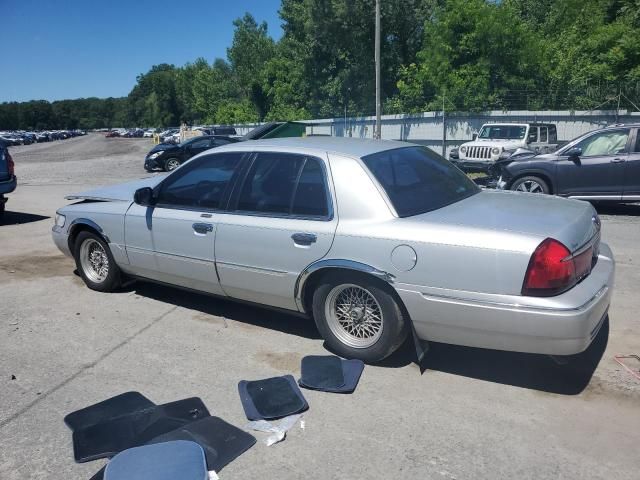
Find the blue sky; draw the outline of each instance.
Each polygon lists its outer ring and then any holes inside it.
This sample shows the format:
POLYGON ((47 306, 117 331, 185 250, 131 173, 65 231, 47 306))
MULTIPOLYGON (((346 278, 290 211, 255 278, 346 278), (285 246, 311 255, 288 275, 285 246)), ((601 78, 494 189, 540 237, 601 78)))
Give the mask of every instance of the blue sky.
POLYGON ((54 100, 95 96, 102 97, 127 95, 135 83, 135 77, 157 63, 172 63, 180 66, 201 56, 210 61, 217 57, 226 58, 226 49, 231 43, 233 32, 232 21, 249 11, 259 22, 267 20, 270 35, 277 39, 282 35, 278 13, 280 0, 0 0, 0 43, 2 54, 2 64, 0 76, 0 101, 24 101, 34 99, 54 100))

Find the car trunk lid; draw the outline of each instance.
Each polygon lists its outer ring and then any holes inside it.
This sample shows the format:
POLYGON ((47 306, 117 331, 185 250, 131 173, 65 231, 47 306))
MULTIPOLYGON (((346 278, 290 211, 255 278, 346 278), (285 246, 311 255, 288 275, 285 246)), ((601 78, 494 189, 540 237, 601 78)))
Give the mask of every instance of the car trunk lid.
MULTIPOLYGON (((412 217, 416 221, 457 225, 495 231, 503 231, 536 236, 542 241, 546 238, 552 238, 561 242, 573 253, 577 251, 595 239, 599 240, 600 222, 593 206, 587 202, 565 199, 547 195, 505 191, 492 191, 484 190, 478 194, 435 211, 412 217)), ((496 248, 509 248, 509 245, 496 245, 496 248)))

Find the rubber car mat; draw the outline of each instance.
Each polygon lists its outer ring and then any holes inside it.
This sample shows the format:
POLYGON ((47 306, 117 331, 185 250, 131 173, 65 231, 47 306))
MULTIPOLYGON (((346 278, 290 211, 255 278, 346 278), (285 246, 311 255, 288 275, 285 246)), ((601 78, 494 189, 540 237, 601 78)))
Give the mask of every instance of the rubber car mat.
POLYGON ((311 389, 334 393, 352 393, 357 386, 362 373, 364 369, 364 363, 360 360, 355 359, 351 360, 340 359, 344 381, 344 385, 334 388, 317 388, 311 385, 306 385, 303 377, 299 381, 300 386, 311 389))
POLYGON ((321 390, 332 389, 336 389, 344 386, 345 382, 342 363, 339 357, 331 355, 332 356, 307 356, 302 359, 301 364, 301 377, 299 381, 300 386, 304 386, 313 389, 321 390))
POLYGON ((105 480, 207 480, 208 475, 203 448, 195 442, 179 440, 151 445, 140 446, 123 451, 115 456, 106 467, 104 476, 105 480))
MULTIPOLYGON (((176 440, 186 440, 198 443, 204 450, 208 469, 218 472, 233 460, 252 447, 256 442, 255 437, 217 417, 211 416, 193 422, 173 431, 154 438, 146 444, 152 444, 176 440)), ((106 466, 91 478, 91 480, 102 480, 106 466)))
POLYGON ((141 410, 156 406, 157 405, 139 392, 131 391, 110 398, 71 413, 64 417, 65 424, 73 431, 78 430, 141 410))
POLYGON ((286 376, 276 377, 253 381, 239 381, 238 388, 241 400, 246 415, 249 420, 258 420, 263 419, 267 420, 280 418, 304 411, 308 409, 308 405, 291 374, 286 376))
POLYGON ((171 431, 196 420, 210 416, 207 408, 199 398, 189 398, 178 401, 152 407, 123 416, 73 432, 73 444, 75 461, 81 463, 101 458, 110 457, 128 448, 143 445, 155 437, 171 431))

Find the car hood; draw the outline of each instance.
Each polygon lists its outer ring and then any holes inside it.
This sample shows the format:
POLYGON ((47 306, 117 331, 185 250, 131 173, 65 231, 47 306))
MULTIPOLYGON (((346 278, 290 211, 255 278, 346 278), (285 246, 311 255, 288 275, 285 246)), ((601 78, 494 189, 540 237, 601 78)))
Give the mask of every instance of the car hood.
POLYGON ((160 151, 175 150, 179 148, 177 145, 166 143, 162 143, 153 147, 149 152, 149 154, 152 153, 160 151))
POLYGON ((137 189, 145 187, 155 187, 165 176, 154 176, 139 180, 110 186, 102 187, 95 189, 66 196, 66 200, 74 200, 78 199, 104 201, 133 201, 134 194, 137 189))
MULTIPOLYGON (((572 251, 587 243, 600 228, 596 210, 587 202, 561 198, 548 195, 506 191, 484 190, 475 195, 438 210, 409 218, 413 221, 460 226, 469 229, 498 231, 537 237, 540 241, 550 237, 560 241, 572 251)), ((510 245, 494 245, 500 249, 508 249, 510 245)))

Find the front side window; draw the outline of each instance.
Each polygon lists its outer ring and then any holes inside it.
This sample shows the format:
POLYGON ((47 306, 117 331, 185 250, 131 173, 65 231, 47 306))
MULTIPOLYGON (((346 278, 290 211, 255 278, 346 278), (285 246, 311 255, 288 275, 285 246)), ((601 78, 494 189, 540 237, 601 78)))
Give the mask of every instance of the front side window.
POLYGON ((199 158, 189 163, 172 174, 162 183, 159 191, 157 204, 172 207, 218 209, 222 208, 221 203, 224 197, 225 191, 238 167, 243 154, 239 152, 228 152, 199 158))
POLYGON ((573 146, 582 150, 581 156, 590 156, 613 155, 626 152, 625 151, 629 134, 629 129, 608 131, 592 135, 573 146))
POLYGON ((399 216, 404 217, 420 214, 435 210, 469 197, 480 191, 479 187, 455 166, 428 148, 420 147, 408 147, 385 151, 363 157, 362 160, 384 189, 399 216))
POLYGON ((246 212, 311 217, 326 217, 328 213, 327 192, 325 176, 319 159, 296 154, 269 152, 262 152, 257 154, 253 164, 249 170, 239 195, 237 210, 246 212))

